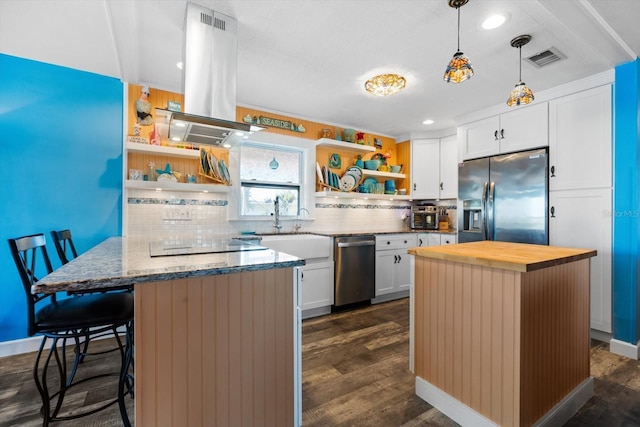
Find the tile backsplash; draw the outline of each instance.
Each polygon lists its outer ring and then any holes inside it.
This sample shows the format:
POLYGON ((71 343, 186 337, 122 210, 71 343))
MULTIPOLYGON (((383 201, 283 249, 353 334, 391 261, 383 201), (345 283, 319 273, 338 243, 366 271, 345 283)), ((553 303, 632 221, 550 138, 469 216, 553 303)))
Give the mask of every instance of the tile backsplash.
MULTIPOLYGON (((162 236, 197 236, 206 238, 217 235, 237 235, 244 231, 254 231, 258 233, 273 233, 273 221, 269 219, 250 221, 231 221, 227 220, 229 207, 227 193, 196 193, 129 189, 126 202, 127 220, 125 228, 126 235, 151 238, 162 236)), ((407 227, 405 219, 410 213, 410 201, 395 202, 382 200, 339 199, 328 197, 316 199, 311 220, 305 212, 297 223, 296 219, 282 218, 282 232, 291 232, 295 230, 296 223, 300 224, 299 232, 346 231, 399 231, 407 227)))

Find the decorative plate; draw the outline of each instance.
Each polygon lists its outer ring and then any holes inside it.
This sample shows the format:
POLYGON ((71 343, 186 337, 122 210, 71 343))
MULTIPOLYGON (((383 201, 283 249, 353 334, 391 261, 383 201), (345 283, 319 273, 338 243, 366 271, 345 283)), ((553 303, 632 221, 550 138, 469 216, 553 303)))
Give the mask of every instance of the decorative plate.
POLYGON ((320 183, 324 183, 324 180, 323 173, 318 162, 316 164, 316 170, 318 179, 320 183))
POLYGON ((327 166, 322 166, 322 171, 324 179, 324 183, 325 183, 328 185, 330 185, 329 177, 327 168, 325 167, 327 166))
POLYGON ((230 184, 230 175, 224 159, 220 159, 219 164, 219 166, 222 178, 227 184, 230 184))
POLYGON ((220 179, 221 177, 219 169, 218 161, 214 153, 210 152, 208 155, 208 161, 210 168, 210 176, 214 177, 215 178, 220 179))
POLYGON ((356 186, 360 184, 362 180, 363 176, 363 172, 361 167, 356 166, 352 166, 348 168, 347 168, 345 172, 345 175, 353 175, 356 180, 356 186))
POLYGON ((200 160, 203 172, 205 175, 209 175, 210 168, 209 165, 207 153, 204 149, 200 148, 200 160))
POLYGON ((349 192, 353 190, 357 185, 357 181, 355 176, 349 174, 345 174, 340 180, 340 188, 342 191, 349 192))

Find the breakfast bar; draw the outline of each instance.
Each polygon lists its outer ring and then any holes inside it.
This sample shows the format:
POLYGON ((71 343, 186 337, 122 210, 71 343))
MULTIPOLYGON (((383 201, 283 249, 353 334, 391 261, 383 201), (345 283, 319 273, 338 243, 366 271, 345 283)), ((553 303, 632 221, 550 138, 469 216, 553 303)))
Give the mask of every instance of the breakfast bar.
POLYGON ((561 425, 593 395, 593 380, 590 376, 589 352, 590 348, 589 326, 590 258, 596 255, 596 251, 590 250, 490 241, 482 241, 453 245, 411 248, 408 252, 415 256, 415 283, 412 295, 413 324, 412 339, 414 373, 416 377, 416 394, 462 425, 497 426, 561 425))
POLYGON ((134 284, 135 299, 135 423, 142 426, 209 425, 267 425, 292 426, 300 424, 300 318, 295 267, 306 264, 302 259, 263 247, 255 248, 235 240, 187 242, 169 239, 159 243, 137 238, 115 237, 108 239, 39 281, 31 291, 48 293, 67 290, 99 290, 134 284), (166 256, 156 256, 159 246, 167 250, 166 256))

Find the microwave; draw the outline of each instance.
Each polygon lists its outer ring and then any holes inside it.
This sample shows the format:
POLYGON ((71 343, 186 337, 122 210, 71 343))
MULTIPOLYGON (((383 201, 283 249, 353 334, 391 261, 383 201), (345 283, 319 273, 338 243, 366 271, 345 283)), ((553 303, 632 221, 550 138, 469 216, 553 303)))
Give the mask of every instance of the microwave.
POLYGON ((430 206, 415 206, 411 208, 411 216, 410 227, 413 229, 438 230, 438 215, 434 207, 430 206))

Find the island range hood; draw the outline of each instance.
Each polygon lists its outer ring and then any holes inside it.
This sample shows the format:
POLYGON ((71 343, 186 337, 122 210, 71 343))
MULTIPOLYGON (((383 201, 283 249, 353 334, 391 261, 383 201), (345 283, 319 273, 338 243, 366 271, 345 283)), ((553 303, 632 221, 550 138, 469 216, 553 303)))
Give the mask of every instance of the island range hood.
POLYGON ((184 113, 180 112, 162 111, 163 115, 170 115, 169 124, 169 139, 193 143, 231 147, 251 132, 263 129, 235 121, 236 111, 237 36, 237 19, 188 2, 185 19, 185 40, 183 70, 184 82, 184 113))

